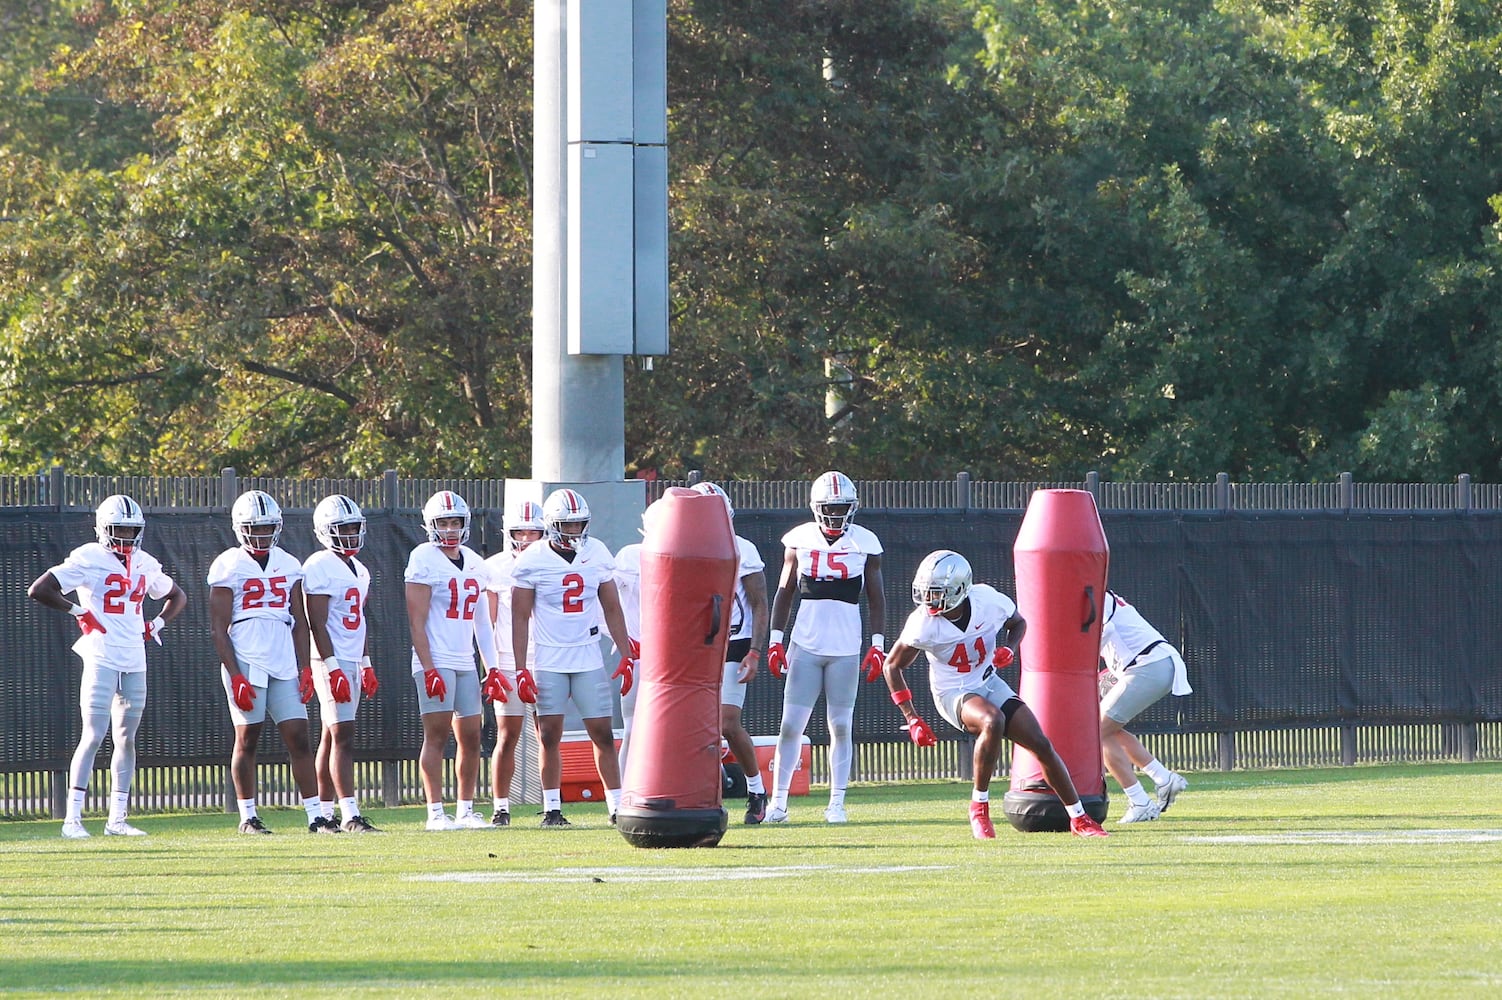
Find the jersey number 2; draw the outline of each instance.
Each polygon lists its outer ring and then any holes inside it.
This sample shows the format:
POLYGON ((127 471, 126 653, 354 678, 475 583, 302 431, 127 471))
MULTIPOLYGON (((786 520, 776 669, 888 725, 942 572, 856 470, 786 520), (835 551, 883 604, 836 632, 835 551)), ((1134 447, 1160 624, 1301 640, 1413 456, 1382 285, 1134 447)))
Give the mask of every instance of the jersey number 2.
POLYGON ((565 613, 578 613, 584 610, 583 596, 586 588, 584 579, 579 573, 569 573, 562 578, 563 590, 562 608, 565 613))

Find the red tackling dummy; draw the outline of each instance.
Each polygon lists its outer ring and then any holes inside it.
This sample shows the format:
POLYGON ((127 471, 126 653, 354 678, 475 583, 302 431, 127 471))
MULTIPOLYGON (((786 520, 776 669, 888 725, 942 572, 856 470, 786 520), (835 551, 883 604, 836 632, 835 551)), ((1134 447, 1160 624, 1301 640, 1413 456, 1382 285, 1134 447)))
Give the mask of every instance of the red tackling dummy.
MULTIPOLYGON (((1109 550, 1092 494, 1081 490, 1038 490, 1033 493, 1014 547, 1018 610, 1028 624, 1022 643, 1019 696, 1029 706, 1067 767, 1088 814, 1100 822, 1107 811, 1098 716, 1097 679, 1101 624, 1101 604, 1105 595, 1109 550)), ((1032 753, 1014 746, 1010 790, 1004 798, 1004 810, 1015 828, 1026 831, 1068 831, 1070 822, 1062 803, 1046 785, 1041 765, 1032 753)))
POLYGON ((623 836, 637 847, 715 846, 726 830, 727 816, 721 805, 720 734, 720 687, 739 563, 734 535, 723 499, 675 486, 647 510, 641 556, 641 654, 631 748, 616 823, 623 836))

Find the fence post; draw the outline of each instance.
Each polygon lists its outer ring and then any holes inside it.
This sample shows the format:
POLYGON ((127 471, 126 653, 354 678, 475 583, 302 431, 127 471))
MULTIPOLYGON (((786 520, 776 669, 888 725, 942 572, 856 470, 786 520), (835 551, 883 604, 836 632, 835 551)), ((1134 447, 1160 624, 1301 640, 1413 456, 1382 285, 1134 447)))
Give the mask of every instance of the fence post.
POLYGON ((1216 474, 1215 487, 1215 500, 1217 508, 1222 511, 1229 511, 1231 507, 1231 494, 1228 473, 1222 472, 1216 474))
POLYGON ((961 510, 969 510, 971 506, 971 478, 968 471, 959 471, 956 476, 956 505, 961 510))
POLYGON ((396 470, 384 470, 382 479, 383 485, 382 490, 385 509, 389 512, 395 511, 399 505, 399 485, 396 470))
POLYGON ((1478 735, 1476 722, 1462 724, 1460 734, 1460 741, 1461 745, 1460 752, 1462 761, 1468 763, 1474 762, 1476 758, 1478 741, 1478 735))
POLYGON ((1354 494, 1353 475, 1349 472, 1341 472, 1339 478, 1339 505, 1348 514, 1354 507, 1354 494))
POLYGON ((689 487, 695 486, 701 482, 703 477, 703 472, 699 469, 695 469, 688 472, 686 482, 689 487))
POLYGON ((1472 483, 1470 474, 1459 474, 1457 481, 1457 489, 1456 508, 1468 511, 1472 508, 1472 483))
POLYGON ((1098 471, 1091 471, 1086 473, 1085 482, 1085 488, 1092 496, 1098 510, 1100 506, 1100 496, 1101 486, 1100 475, 1098 471))
POLYGON ((1354 725, 1346 724, 1340 727, 1340 742, 1341 764, 1345 766, 1354 766, 1357 758, 1357 748, 1356 729, 1354 725))
POLYGON ((51 771, 50 801, 50 815, 52 819, 61 819, 65 817, 68 802, 69 784, 69 775, 67 771, 51 771))
POLYGON ((228 467, 221 470, 220 489, 220 506, 227 509, 232 507, 238 494, 237 473, 233 467, 228 467))
POLYGON ((57 512, 62 512, 65 508, 66 503, 65 488, 65 467, 60 464, 54 464, 49 471, 49 491, 51 495, 49 499, 57 512))
POLYGON ((400 805, 400 762, 392 760, 383 760, 380 762, 383 799, 385 806, 394 808, 400 805))
POLYGON ((1219 770, 1224 771, 1232 771, 1235 767, 1235 731, 1227 730, 1217 734, 1217 745, 1219 761, 1219 770))

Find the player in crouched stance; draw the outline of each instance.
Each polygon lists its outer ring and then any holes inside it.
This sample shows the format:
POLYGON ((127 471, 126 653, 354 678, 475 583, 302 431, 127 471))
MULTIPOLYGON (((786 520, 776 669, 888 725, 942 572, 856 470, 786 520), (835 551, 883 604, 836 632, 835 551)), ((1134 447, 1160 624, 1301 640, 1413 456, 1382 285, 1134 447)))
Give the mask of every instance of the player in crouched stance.
POLYGON ((323 729, 316 757, 322 814, 326 825, 333 824, 335 800, 343 818, 342 831, 353 833, 380 832, 360 812, 355 790, 353 748, 357 710, 362 696, 373 697, 379 684, 367 653, 367 600, 370 588, 370 572, 357 557, 365 542, 366 520, 359 506, 347 496, 337 494, 324 498, 313 511, 314 535, 324 549, 310 556, 304 564, 304 592, 311 637, 313 678, 319 701, 323 729))
POLYGON ((1108 834, 1085 812, 1066 767, 1029 709, 997 672, 1012 662, 1027 626, 1012 600, 986 584, 972 584, 972 569, 963 556, 947 549, 927 554, 916 572, 911 593, 915 607, 885 662, 884 672, 892 697, 905 716, 910 737, 919 747, 935 745, 936 735, 916 711, 902 673, 922 651, 928 654, 931 693, 939 713, 952 725, 977 737, 974 753, 974 788, 970 810, 972 834, 979 839, 996 838, 989 811, 989 785, 1006 738, 1036 755, 1049 785, 1064 804, 1070 817, 1071 832, 1081 837, 1104 837, 1108 834))
POLYGON ((490 822, 473 811, 473 802, 478 786, 482 716, 481 688, 474 661, 477 646, 489 674, 495 673, 495 642, 489 604, 484 592, 490 577, 481 557, 463 543, 469 538, 471 514, 467 503, 458 494, 447 490, 434 494, 423 507, 423 520, 429 540, 414 548, 405 571, 405 597, 413 646, 412 667, 424 729, 419 763, 428 808, 427 831, 489 828, 490 822), (458 788, 456 812, 452 819, 444 812, 442 774, 444 752, 451 729, 456 739, 455 774, 458 788))
POLYGON ((221 661, 222 680, 236 734, 231 767, 243 834, 270 834, 257 814, 257 749, 265 717, 270 714, 288 751, 293 778, 301 794, 311 833, 338 833, 338 827, 324 820, 319 799, 315 763, 310 745, 306 704, 315 694, 309 659, 309 634, 302 588, 302 563, 277 545, 284 523, 278 502, 261 490, 242 493, 231 508, 231 520, 239 545, 218 555, 209 569, 211 635, 221 661))
POLYGON ((1147 708, 1167 695, 1184 696, 1192 693, 1182 656, 1133 606, 1111 591, 1107 591, 1101 636, 1101 655, 1105 665, 1100 706, 1101 743, 1105 765, 1128 799, 1129 806, 1119 823, 1126 824, 1156 820, 1187 787, 1187 781, 1157 760, 1124 726, 1147 708), (1154 782, 1156 799, 1149 797, 1136 779, 1134 768, 1141 768, 1154 782))
POLYGON ((70 789, 61 836, 80 840, 90 836, 82 823, 81 814, 87 787, 99 747, 113 722, 112 789, 105 835, 140 836, 145 833, 127 822, 129 794, 135 768, 135 739, 144 711, 147 693, 145 641, 161 642, 161 629, 186 607, 186 596, 153 556, 141 549, 145 523, 141 508, 128 495, 107 496, 96 511, 96 541, 78 547, 61 563, 41 575, 29 586, 29 596, 44 606, 72 614, 82 634, 72 647, 84 663, 81 688, 82 734, 70 766, 70 789), (158 616, 146 623, 142 609, 147 598, 166 599, 158 616), (74 604, 64 594, 76 591, 80 604, 74 604))

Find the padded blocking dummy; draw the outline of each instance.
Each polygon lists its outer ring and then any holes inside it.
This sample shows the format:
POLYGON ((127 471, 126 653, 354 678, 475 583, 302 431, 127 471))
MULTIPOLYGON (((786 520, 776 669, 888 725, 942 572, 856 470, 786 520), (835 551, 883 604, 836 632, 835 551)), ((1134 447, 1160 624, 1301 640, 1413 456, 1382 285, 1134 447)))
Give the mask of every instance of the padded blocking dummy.
MULTIPOLYGON (((1028 624, 1022 643, 1019 692, 1064 762, 1088 815, 1103 821, 1108 809, 1100 744, 1097 677, 1101 624, 1101 603, 1105 595, 1109 551, 1092 493, 1080 490, 1036 490, 1031 498, 1013 548, 1019 611, 1028 624)), ((1046 784, 1041 764, 1033 754, 1014 744, 1010 791, 1003 798, 1003 809, 1014 828, 1024 831, 1067 831, 1070 825, 1063 803, 1046 784)))
POLYGON ((739 562, 729 516, 722 498, 675 486, 648 509, 641 553, 641 656, 632 740, 616 827, 629 842, 638 847, 716 846, 726 830, 727 815, 721 804, 720 688, 739 562))

